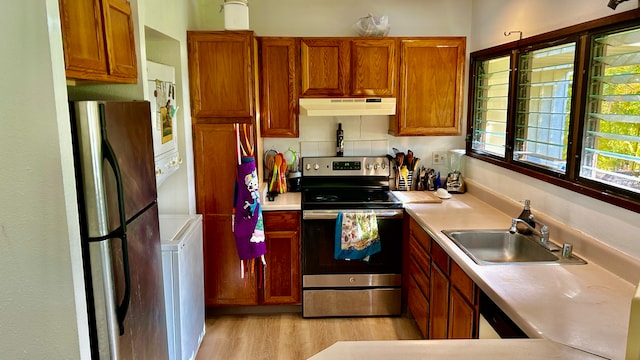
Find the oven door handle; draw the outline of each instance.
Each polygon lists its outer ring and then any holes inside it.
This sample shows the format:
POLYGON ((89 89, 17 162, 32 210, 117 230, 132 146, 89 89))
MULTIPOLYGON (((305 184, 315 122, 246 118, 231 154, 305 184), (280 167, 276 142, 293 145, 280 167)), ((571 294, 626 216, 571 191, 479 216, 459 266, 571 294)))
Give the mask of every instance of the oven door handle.
POLYGON ((403 218, 404 209, 362 209, 352 210, 348 209, 344 210, 330 209, 332 210, 303 210, 302 215, 304 220, 317 220, 336 219, 339 212, 346 213, 369 213, 374 212, 377 219, 399 219, 403 218))

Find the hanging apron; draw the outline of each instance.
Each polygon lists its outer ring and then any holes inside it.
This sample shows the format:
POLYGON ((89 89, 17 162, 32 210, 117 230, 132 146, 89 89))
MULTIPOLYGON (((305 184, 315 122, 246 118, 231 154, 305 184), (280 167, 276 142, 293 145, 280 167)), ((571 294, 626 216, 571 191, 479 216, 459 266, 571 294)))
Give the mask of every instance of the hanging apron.
POLYGON ((242 157, 241 163, 238 167, 236 185, 234 232, 238 254, 241 260, 248 260, 260 257, 266 253, 266 247, 259 191, 259 180, 257 175, 255 159, 252 157, 242 157))

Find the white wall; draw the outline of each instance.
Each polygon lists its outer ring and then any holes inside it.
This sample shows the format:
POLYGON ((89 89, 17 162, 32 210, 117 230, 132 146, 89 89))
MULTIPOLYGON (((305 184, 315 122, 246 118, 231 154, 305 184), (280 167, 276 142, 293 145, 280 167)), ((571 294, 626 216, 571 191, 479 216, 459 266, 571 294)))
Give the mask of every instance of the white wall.
POLYGON ((82 276, 79 231, 70 136, 70 125, 66 96, 61 37, 58 20, 58 2, 54 0, 5 2, 0 21, 0 37, 4 54, 1 58, 0 105, 3 114, 0 123, 0 153, 3 157, 0 175, 0 300, 0 357, 7 359, 74 359, 88 356, 88 335, 82 276))
MULTIPOLYGON (((531 199, 533 212, 541 212, 635 257, 640 259, 640 215, 589 197, 477 160, 466 158, 466 176, 485 186, 514 200, 531 199)), ((523 31, 525 37, 531 36, 594 19, 637 8, 638 0, 621 3, 614 12, 606 6, 607 0, 567 0, 563 1, 545 0, 532 1, 524 0, 483 0, 473 2, 473 36, 470 42, 473 51, 515 40, 518 36, 505 37, 502 32, 513 30, 523 31), (572 14, 566 16, 560 14, 572 14)))
POLYGON ((473 17, 472 30, 472 36, 469 46, 470 50, 474 51, 513 41, 518 40, 518 34, 513 34, 507 37, 503 32, 516 31, 522 31, 524 38, 603 17, 638 8, 638 0, 632 0, 620 3, 614 11, 607 6, 608 0, 567 0, 563 1, 551 0, 474 0, 472 10, 473 17))

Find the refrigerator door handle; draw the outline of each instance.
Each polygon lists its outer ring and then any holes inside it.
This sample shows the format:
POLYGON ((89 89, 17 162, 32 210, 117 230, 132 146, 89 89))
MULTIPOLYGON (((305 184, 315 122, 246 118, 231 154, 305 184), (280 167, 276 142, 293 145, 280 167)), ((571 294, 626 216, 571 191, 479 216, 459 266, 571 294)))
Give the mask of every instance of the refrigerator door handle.
POLYGON ((127 237, 126 224, 126 218, 124 204, 124 197, 121 172, 114 152, 105 135, 103 142, 103 147, 104 157, 112 168, 115 176, 117 189, 120 227, 113 232, 118 234, 114 234, 113 238, 119 238, 121 241, 124 280, 125 284, 125 289, 122 301, 117 307, 116 312, 119 328, 120 335, 124 335, 124 321, 129 307, 131 287, 127 237))

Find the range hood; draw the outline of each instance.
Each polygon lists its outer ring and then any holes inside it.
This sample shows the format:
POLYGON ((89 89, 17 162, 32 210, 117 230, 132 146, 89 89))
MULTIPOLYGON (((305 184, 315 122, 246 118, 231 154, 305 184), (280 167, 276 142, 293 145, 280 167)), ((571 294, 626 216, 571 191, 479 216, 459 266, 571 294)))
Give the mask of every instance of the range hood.
POLYGON ((396 98, 301 98, 299 101, 300 115, 307 116, 349 116, 372 115, 395 115, 396 111, 396 98))

